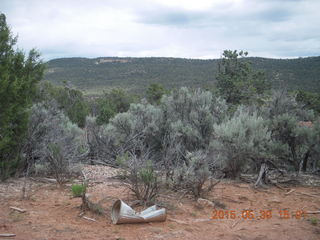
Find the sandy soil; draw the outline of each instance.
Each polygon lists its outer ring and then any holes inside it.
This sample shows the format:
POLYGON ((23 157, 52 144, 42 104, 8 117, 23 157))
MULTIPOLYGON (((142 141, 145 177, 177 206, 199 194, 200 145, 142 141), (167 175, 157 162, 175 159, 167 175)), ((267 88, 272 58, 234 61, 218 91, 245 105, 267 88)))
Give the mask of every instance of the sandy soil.
POLYGON ((129 191, 119 181, 106 178, 102 183, 91 184, 89 191, 93 201, 100 201, 106 213, 104 217, 86 211, 85 216, 94 218, 97 222, 89 221, 79 216, 80 212, 81 198, 72 198, 69 186, 59 187, 52 183, 41 183, 37 181, 29 180, 27 186, 31 185, 30 198, 21 200, 21 189, 23 185, 23 179, 12 179, 0 185, 0 233, 13 233, 17 235, 9 239, 33 240, 92 239, 112 239, 116 240, 143 239, 197 239, 201 240, 226 239, 320 239, 320 214, 309 214, 298 219, 297 211, 320 211, 320 187, 294 187, 290 189, 281 189, 276 187, 260 190, 254 189, 248 184, 228 181, 218 184, 207 198, 216 203, 215 208, 208 206, 202 206, 190 197, 181 194, 168 191, 161 194, 159 201, 169 210, 166 222, 156 223, 115 225, 111 224, 110 215, 110 210, 114 201, 119 198, 129 203, 135 200, 129 191), (222 220, 218 214, 221 209, 224 213, 234 211, 235 219, 226 219, 227 213, 222 220), (251 210, 255 214, 254 219, 243 219, 248 215, 242 215, 242 210, 251 210), (263 211, 271 210, 273 216, 269 219, 261 219, 263 211), (20 213, 9 208, 11 206, 26 209, 26 213, 20 213), (286 211, 289 215, 289 219, 281 218, 279 210, 286 211), (219 219, 209 219, 215 215, 219 219), (217 216, 212 212, 217 209, 217 216), (295 190, 287 194, 291 189, 295 190))

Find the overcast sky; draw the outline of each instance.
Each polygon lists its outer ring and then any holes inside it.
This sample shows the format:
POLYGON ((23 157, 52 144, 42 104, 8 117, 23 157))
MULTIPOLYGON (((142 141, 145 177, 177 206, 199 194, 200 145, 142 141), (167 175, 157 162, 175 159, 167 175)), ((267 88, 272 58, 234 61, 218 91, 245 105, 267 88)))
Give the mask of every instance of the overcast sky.
POLYGON ((288 58, 320 55, 320 0, 0 0, 0 12, 5 13, 13 34, 18 34, 18 46, 27 51, 34 47, 40 51, 45 60, 61 57, 98 57, 102 56, 139 57, 161 56, 167 57, 204 58, 219 58, 224 49, 240 49, 248 51, 250 56, 256 56, 280 58, 288 58))

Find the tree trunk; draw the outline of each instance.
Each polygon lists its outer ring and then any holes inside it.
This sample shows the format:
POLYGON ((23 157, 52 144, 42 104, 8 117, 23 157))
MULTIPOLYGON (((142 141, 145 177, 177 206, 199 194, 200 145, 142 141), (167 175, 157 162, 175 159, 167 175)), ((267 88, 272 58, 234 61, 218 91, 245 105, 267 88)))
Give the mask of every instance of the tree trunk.
POLYGON ((255 185, 256 187, 267 183, 267 173, 268 167, 266 163, 262 163, 260 167, 260 171, 257 179, 255 183, 255 185))
POLYGON ((300 169, 304 172, 306 172, 307 168, 308 159, 310 155, 310 151, 307 151, 304 157, 302 164, 302 169, 300 169))
POLYGON ((300 171, 299 170, 299 161, 297 160, 297 156, 296 151, 295 144, 291 144, 291 145, 290 147, 293 160, 293 164, 296 172, 300 171))

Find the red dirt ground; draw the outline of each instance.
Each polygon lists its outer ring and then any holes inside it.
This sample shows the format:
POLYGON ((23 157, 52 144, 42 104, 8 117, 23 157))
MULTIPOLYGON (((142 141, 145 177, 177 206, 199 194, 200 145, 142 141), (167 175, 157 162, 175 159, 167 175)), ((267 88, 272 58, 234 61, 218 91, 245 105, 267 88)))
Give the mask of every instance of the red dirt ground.
POLYGON ((109 180, 104 183, 96 183, 88 188, 92 200, 101 200, 103 206, 106 211, 106 216, 100 216, 86 211, 85 216, 96 219, 96 223, 79 217, 80 212, 81 198, 72 198, 69 187, 58 188, 54 183, 41 183, 28 180, 28 184, 32 183, 32 189, 36 190, 29 199, 21 200, 21 193, 22 179, 13 179, 0 184, 0 233, 13 233, 17 235, 11 239, 29 240, 98 239, 128 240, 133 239, 197 239, 201 240, 224 239, 314 239, 320 239, 320 214, 309 214, 304 218, 296 219, 295 214, 297 210, 312 211, 320 211, 320 189, 316 187, 294 187, 294 191, 287 194, 290 189, 282 189, 274 187, 262 190, 253 189, 249 184, 228 181, 218 184, 210 194, 207 199, 224 204, 225 208, 219 208, 217 203, 215 210, 234 210, 236 214, 236 219, 221 219, 211 220, 213 208, 201 206, 191 198, 187 196, 181 198, 182 194, 170 192, 162 193, 159 199, 167 208, 168 215, 166 222, 138 224, 112 225, 110 218, 110 210, 114 201, 119 198, 129 203, 135 199, 130 192, 119 182, 115 180, 109 180), (243 219, 241 216, 244 209, 252 209, 256 214, 253 220, 243 219), (259 211, 272 210, 272 217, 268 219, 258 219, 259 211), (290 219, 281 219, 279 210, 287 210, 290 215, 290 219), (9 208, 11 206, 26 209, 26 213, 20 213, 9 208))

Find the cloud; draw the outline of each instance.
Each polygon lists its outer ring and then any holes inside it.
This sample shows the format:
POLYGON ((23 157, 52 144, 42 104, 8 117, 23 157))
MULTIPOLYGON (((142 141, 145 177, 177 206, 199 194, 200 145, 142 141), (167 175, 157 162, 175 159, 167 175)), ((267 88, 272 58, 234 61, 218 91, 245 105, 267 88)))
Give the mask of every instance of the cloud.
POLYGON ((205 17, 199 13, 188 12, 184 12, 178 11, 176 9, 176 11, 172 11, 164 13, 152 12, 147 14, 143 16, 140 22, 148 24, 170 25, 178 26, 185 25, 196 25, 195 23, 204 19, 205 17))
POLYGON ((264 7, 260 7, 255 4, 249 5, 249 10, 241 9, 240 10, 235 6, 227 2, 213 8, 202 10, 188 10, 176 8, 161 8, 151 9, 139 13, 137 21, 141 23, 184 27, 207 27, 225 24, 225 25, 238 23, 251 22, 258 22, 262 23, 275 22, 281 22, 289 20, 292 15, 294 15, 294 10, 289 8, 284 4, 280 6, 267 5, 264 7))
POLYGON ((320 55, 320 35, 318 29, 320 22, 320 16, 317 11, 320 7, 320 1, 314 0, 206 0, 199 1, 191 0, 93 0, 89 1, 81 0, 58 1, 41 0, 1 0, 0 8, 7 16, 7 20, 13 32, 19 34, 18 46, 28 50, 34 47, 40 50, 46 60, 59 57, 79 56, 84 57, 115 56, 158 56, 200 58, 218 58, 224 49, 243 49, 249 51, 250 56, 277 57, 294 57, 320 55))

